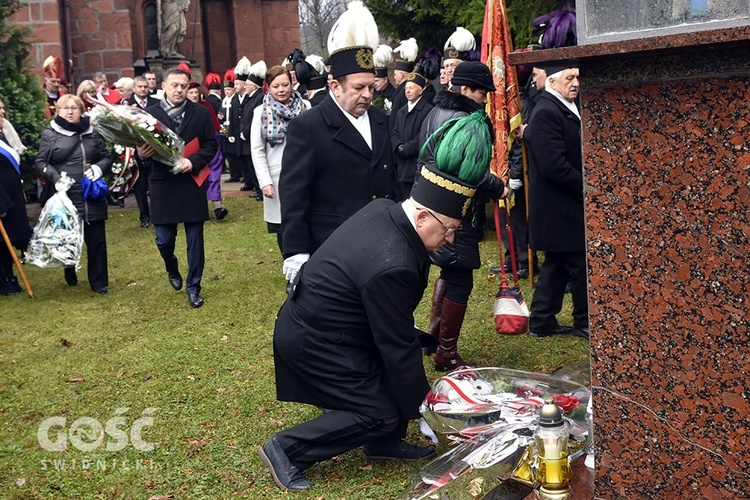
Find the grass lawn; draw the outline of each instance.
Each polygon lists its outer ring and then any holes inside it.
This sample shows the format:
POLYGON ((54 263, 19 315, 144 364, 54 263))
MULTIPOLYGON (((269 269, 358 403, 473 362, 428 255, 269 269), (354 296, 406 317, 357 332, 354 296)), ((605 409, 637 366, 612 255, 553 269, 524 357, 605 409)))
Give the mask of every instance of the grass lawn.
MULTIPOLYGON (((290 498, 278 488, 257 455, 257 448, 274 432, 316 416, 319 410, 304 405, 276 402, 272 342, 274 319, 286 293, 275 236, 267 234, 262 217, 262 204, 243 196, 225 200, 231 213, 225 221, 206 223, 206 265, 203 282, 204 307, 191 310, 184 292, 176 293, 170 287, 150 229, 139 229, 137 210, 112 211, 107 224, 110 280, 109 295, 93 294, 86 279, 85 256, 77 287, 66 286, 61 269, 24 268, 37 296, 32 300, 25 294, 0 299, 0 498, 143 498, 172 495, 176 498, 290 498), (53 416, 66 419, 46 433, 50 441, 62 443, 67 431, 67 449, 55 452, 42 448, 37 434, 43 421, 53 416), (133 422, 145 423, 139 435, 149 450, 136 450, 138 430, 133 422), (93 446, 73 446, 78 437, 93 446)), ((573 336, 537 340, 528 336, 502 337, 494 333, 491 311, 498 283, 488 270, 499 261, 495 233, 488 232, 482 248, 483 265, 475 274, 475 286, 458 348, 464 358, 485 365, 549 373, 567 362, 588 359, 588 342, 573 336)), ((385 499, 399 496, 418 464, 367 463, 358 449, 307 471, 316 487, 294 497, 302 499, 385 499)), ((432 281, 416 313, 417 323, 426 329, 430 308, 432 281)), ((180 228, 177 253, 184 276, 186 272, 184 234, 180 228)), ((416 423, 410 424, 410 441, 422 441, 416 423)), ((560 322, 571 324, 569 296, 560 322)), ((437 378, 430 359, 425 360, 428 379, 437 378)), ((525 298, 530 301, 533 293, 524 280, 525 298)), ((439 451, 446 451, 449 445, 441 443, 439 451)))

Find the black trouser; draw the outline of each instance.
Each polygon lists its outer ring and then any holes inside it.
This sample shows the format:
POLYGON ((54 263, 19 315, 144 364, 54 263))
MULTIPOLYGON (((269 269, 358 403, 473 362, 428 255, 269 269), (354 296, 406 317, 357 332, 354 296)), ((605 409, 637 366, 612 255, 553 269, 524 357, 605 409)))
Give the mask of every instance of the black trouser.
MULTIPOLYGON (((184 225, 187 248, 188 272, 185 286, 187 294, 199 294, 201 290, 201 283, 205 262, 205 255, 203 229, 204 222, 185 222, 184 225)), ((176 271, 169 268, 173 264, 177 230, 177 223, 171 224, 154 224, 155 241, 168 272, 176 271)))
POLYGON ((258 182, 251 156, 245 156, 245 162, 243 165, 244 170, 243 172, 242 181, 244 185, 250 187, 258 193, 260 193, 260 186, 258 186, 258 182))
POLYGON ((140 219, 142 220, 150 218, 150 214, 148 194, 149 189, 150 165, 141 165, 139 168, 139 176, 132 189, 140 212, 140 219))
POLYGON ((445 298, 457 304, 467 304, 470 295, 473 288, 473 269, 461 268, 448 266, 446 267, 441 267, 440 278, 444 279, 447 285, 445 298))
POLYGON ((586 255, 584 250, 580 252, 546 252, 544 262, 540 270, 540 276, 536 287, 531 305, 530 330, 537 332, 547 332, 555 330, 559 325, 555 315, 561 312, 566 284, 570 279, 572 295, 574 327, 579 328, 589 328, 586 264, 586 255))
POLYGON ((231 179, 236 179, 238 180, 242 178, 243 174, 242 158, 244 157, 233 154, 228 154, 226 157, 229 167, 229 175, 231 179))
POLYGON ((106 239, 105 220, 99 221, 83 222, 84 234, 84 240, 87 250, 87 273, 89 283, 92 289, 99 289, 108 286, 108 269, 106 239))
POLYGON ((301 470, 305 470, 318 462, 326 460, 355 448, 382 438, 405 438, 408 421, 396 416, 388 416, 381 418, 373 418, 353 411, 337 410, 329 410, 319 417, 278 433, 274 436, 292 463, 301 470))

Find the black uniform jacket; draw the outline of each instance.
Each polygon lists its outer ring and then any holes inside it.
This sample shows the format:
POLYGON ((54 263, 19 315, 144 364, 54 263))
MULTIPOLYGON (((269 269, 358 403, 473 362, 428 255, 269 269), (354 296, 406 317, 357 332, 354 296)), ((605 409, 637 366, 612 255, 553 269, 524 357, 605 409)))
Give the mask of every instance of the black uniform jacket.
MULTIPOLYGON (((1 219, 10 240, 19 243, 24 250, 31 235, 31 230, 28 220, 21 176, 6 157, 0 154, 0 214, 5 214, 1 219)), ((5 241, 0 243, 5 246, 5 241)))
POLYGON ((391 142, 393 147, 397 164, 397 177, 400 182, 413 182, 415 177, 420 146, 420 131, 422 123, 433 108, 432 104, 422 96, 410 113, 408 109, 408 104, 400 109, 397 113, 395 126, 392 132, 391 142), (400 154, 396 153, 399 145, 404 145, 400 154))
POLYGON ((251 95, 246 96, 243 105, 242 133, 245 137, 245 141, 241 141, 243 144, 243 150, 251 147, 250 140, 251 128, 253 115, 255 108, 263 103, 265 93, 259 88, 251 95))
MULTIPOLYGON (((239 94, 235 94, 231 100, 231 106, 229 112, 229 123, 227 133, 227 137, 234 137, 234 149, 231 153, 240 156, 246 156, 250 155, 250 142, 242 140, 241 135, 246 126, 252 121, 252 116, 254 108, 249 107, 251 100, 246 94, 240 103, 239 94)), ((245 135, 246 139, 249 136, 245 135)))
POLYGON ((282 239, 283 253, 287 256, 299 253, 312 253, 348 218, 372 200, 385 197, 392 198, 395 180, 387 118, 382 111, 372 107, 368 110, 372 139, 372 150, 329 95, 321 104, 308 110, 289 122, 279 182, 283 235, 282 239))
POLYGON ((559 252, 576 252, 585 250, 581 129, 580 119, 553 95, 544 91, 534 108, 524 135, 527 145, 529 164, 529 238, 531 247, 536 250, 559 252))
POLYGON ((274 349, 277 395, 279 400, 306 403, 329 409, 354 411, 376 418, 399 415, 407 419, 418 418, 420 404, 430 388, 422 365, 421 344, 415 334, 413 312, 425 291, 429 270, 429 258, 424 246, 400 205, 388 200, 377 200, 369 204, 336 230, 303 267, 296 287, 279 312, 274 334, 274 349))
POLYGON ((209 93, 206 97, 206 101, 210 103, 214 110, 217 115, 221 112, 222 102, 222 97, 215 94, 209 93))
MULTIPOLYGON (((198 222, 208 220, 208 211, 206 195, 206 182, 198 186, 191 174, 171 174, 171 166, 151 160, 151 186, 150 190, 151 208, 151 219, 154 224, 166 224, 186 222, 198 222)), ((194 167, 192 173, 196 175, 207 166, 216 153, 218 146, 215 132, 209 109, 205 106, 187 101, 181 128, 175 131, 187 144, 197 137, 200 147, 199 151, 188 157, 194 167)), ((174 131, 174 123, 158 103, 146 110, 174 131)))

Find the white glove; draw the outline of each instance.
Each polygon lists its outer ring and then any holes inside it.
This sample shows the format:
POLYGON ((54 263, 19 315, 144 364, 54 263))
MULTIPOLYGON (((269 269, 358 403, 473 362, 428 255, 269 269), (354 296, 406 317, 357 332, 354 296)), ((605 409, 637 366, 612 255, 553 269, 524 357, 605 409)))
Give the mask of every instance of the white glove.
POLYGON ((518 179, 513 179, 512 177, 509 181, 509 187, 514 190, 518 190, 522 188, 523 184, 522 180, 518 179))
POLYGON ((230 143, 234 143, 235 142, 235 138, 232 136, 228 136, 227 138, 230 143))
POLYGON ((84 175, 92 181, 96 181, 102 177, 102 172, 101 168, 96 165, 92 165, 91 167, 84 172, 84 175))
POLYGON ((295 278, 303 264, 307 262, 310 258, 310 254, 306 253, 300 253, 288 258, 284 260, 283 268, 282 271, 285 276, 287 281, 292 282, 295 278))

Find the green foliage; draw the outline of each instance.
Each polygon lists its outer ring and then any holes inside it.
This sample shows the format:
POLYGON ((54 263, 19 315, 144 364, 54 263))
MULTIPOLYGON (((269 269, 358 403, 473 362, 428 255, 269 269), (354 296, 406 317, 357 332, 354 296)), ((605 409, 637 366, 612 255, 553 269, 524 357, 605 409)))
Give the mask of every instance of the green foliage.
MULTIPOLYGON (((454 0, 367 0, 366 5, 371 11, 379 27, 381 36, 385 36, 400 40, 411 37, 416 38, 422 53, 433 46, 442 50, 447 39, 458 26, 462 26, 476 35, 479 41, 481 37, 486 3, 481 0, 467 0, 458 2, 454 0)), ((514 42, 514 48, 526 47, 532 42, 531 31, 531 21, 537 17, 563 6, 565 0, 506 0, 508 15, 508 22, 514 42)))
POLYGON ((19 0, 0 0, 0 72, 0 99, 4 102, 6 109, 6 117, 11 123, 28 149, 22 156, 21 167, 27 187, 32 179, 31 166, 36 156, 40 134, 44 126, 45 99, 37 76, 30 72, 27 63, 31 39, 33 35, 30 29, 17 26, 8 22, 8 18, 19 9, 20 4, 19 0))

